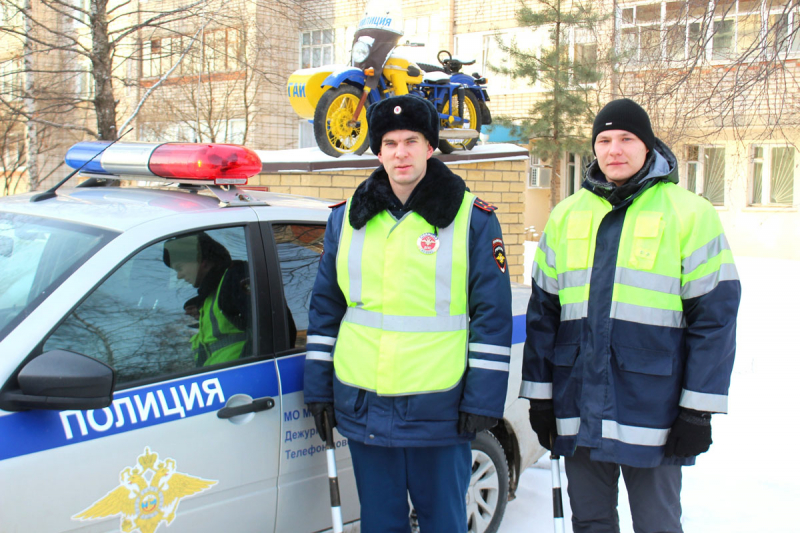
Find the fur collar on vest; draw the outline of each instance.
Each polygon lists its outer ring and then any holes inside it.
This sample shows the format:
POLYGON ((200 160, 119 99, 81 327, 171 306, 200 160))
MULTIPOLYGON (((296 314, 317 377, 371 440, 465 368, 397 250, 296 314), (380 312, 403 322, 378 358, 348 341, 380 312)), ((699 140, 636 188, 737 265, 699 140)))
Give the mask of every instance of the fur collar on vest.
MULTIPOLYGON (((450 225, 456 217, 466 190, 466 185, 462 178, 456 175, 443 163, 434 157, 428 160, 426 174, 419 183, 404 207, 417 213, 433 226, 442 228, 450 225)), ((360 229, 373 217, 382 211, 388 209, 393 205, 396 198, 392 190, 386 171, 382 165, 370 175, 370 177, 359 185, 352 198, 349 215, 349 221, 353 228, 360 229)))

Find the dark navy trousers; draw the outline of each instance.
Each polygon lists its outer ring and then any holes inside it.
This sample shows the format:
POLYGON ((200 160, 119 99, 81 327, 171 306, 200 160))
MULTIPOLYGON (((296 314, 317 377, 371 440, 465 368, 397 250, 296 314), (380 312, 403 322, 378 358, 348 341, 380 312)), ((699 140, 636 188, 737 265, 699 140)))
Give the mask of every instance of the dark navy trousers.
POLYGON ((681 465, 664 465, 652 468, 639 468, 607 462, 591 461, 587 447, 577 447, 573 457, 565 457, 565 467, 568 480, 568 488, 574 533, 620 533, 619 520, 617 509, 619 476, 622 471, 628 493, 634 533, 682 533, 680 493, 682 482, 681 465))
POLYGON ((472 466, 470 443, 447 446, 421 447, 386 447, 366 445, 349 440, 347 445, 350 449, 361 507, 361 533, 410 533, 408 496, 416 510, 421 533, 465 533, 467 528, 466 497, 472 466))

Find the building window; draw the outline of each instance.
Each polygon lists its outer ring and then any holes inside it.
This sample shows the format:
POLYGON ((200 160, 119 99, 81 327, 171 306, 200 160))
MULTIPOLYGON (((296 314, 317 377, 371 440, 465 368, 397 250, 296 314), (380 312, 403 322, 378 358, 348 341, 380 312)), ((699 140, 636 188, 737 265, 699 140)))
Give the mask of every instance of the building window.
POLYGON ((21 9, 17 7, 14 3, 8 2, 0 2, 0 26, 9 28, 14 27, 21 27, 23 24, 23 18, 21 9))
POLYGON ((177 61, 187 52, 179 66, 172 73, 176 75, 189 75, 201 72, 227 72, 241 70, 245 59, 245 44, 239 29, 230 28, 206 31, 201 38, 193 42, 191 37, 179 36, 152 39, 145 42, 143 54, 143 77, 161 76, 170 70, 177 61))
POLYGON ((299 148, 307 148, 318 147, 315 139, 313 125, 311 121, 307 120, 303 120, 299 122, 299 148))
POLYGON ((301 68, 312 68, 332 64, 333 60, 334 30, 329 28, 328 30, 318 30, 303 32, 301 35, 301 68))
POLYGON ((699 154, 699 147, 694 145, 688 145, 686 148, 687 172, 686 173, 687 181, 686 186, 687 190, 697 193, 697 181, 698 171, 700 167, 699 154))
POLYGON ((12 58, 0 61, 0 95, 6 98, 17 98, 23 96, 23 63, 21 58, 12 58))
POLYGON ((695 58, 699 55, 717 61, 729 61, 744 53, 754 56, 765 48, 773 52, 800 52, 800 38, 796 38, 800 15, 797 6, 788 7, 783 3, 764 0, 720 0, 710 3, 704 0, 689 0, 685 1, 666 1, 621 8, 617 12, 619 32, 617 48, 629 57, 632 63, 645 66, 655 61, 678 61, 695 58))
POLYGON ((724 205, 725 167, 725 149, 721 147, 689 145, 686 148, 686 189, 706 198, 714 205, 724 205))
POLYGON ((550 185, 551 167, 544 165, 539 157, 535 155, 531 157, 530 164, 530 172, 528 182, 528 188, 548 188, 550 185))
POLYGON ((78 60, 77 93, 80 97, 87 99, 93 99, 95 96, 95 82, 92 71, 92 66, 91 62, 88 58, 82 57, 78 60))
POLYGON ((793 197, 795 166, 795 148, 787 146, 757 146, 752 147, 752 158, 751 169, 752 179, 750 201, 750 205, 793 205, 793 197))
POLYGON ((587 156, 582 156, 578 154, 569 152, 567 163, 567 170, 565 184, 565 193, 564 197, 570 196, 580 190, 584 177, 585 170, 591 161, 587 156))

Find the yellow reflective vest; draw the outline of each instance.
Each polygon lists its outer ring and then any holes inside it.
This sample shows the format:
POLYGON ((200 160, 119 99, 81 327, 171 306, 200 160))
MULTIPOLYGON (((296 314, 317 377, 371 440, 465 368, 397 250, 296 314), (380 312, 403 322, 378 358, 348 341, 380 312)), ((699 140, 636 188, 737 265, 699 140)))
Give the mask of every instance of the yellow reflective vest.
POLYGON ((466 368, 468 339, 468 235, 474 195, 465 193, 455 221, 445 228, 435 228, 412 210, 398 221, 386 210, 371 218, 363 228, 356 230, 349 224, 350 201, 347 205, 337 257, 337 279, 348 306, 340 328, 335 348, 334 367, 337 378, 345 384, 387 395, 405 395, 448 390, 458 384, 466 368))
POLYGON ((225 316, 219 306, 220 291, 227 272, 222 277, 215 293, 207 297, 199 311, 199 328, 197 333, 193 335, 191 340, 196 366, 207 366, 237 359, 241 356, 242 351, 247 340, 247 334, 232 324, 225 316))

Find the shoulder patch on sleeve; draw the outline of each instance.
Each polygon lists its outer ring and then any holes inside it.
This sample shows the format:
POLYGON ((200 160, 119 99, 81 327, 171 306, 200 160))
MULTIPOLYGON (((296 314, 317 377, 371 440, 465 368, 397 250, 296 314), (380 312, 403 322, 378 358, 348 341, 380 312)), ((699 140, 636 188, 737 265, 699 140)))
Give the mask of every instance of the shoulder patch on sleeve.
POLYGON ((492 212, 497 210, 497 207, 482 200, 476 197, 474 201, 474 205, 479 208, 487 212, 492 212))
POLYGON ((343 205, 346 204, 347 200, 344 200, 340 202, 335 204, 329 205, 328 207, 332 209, 343 205))

